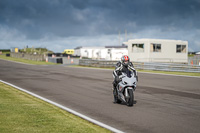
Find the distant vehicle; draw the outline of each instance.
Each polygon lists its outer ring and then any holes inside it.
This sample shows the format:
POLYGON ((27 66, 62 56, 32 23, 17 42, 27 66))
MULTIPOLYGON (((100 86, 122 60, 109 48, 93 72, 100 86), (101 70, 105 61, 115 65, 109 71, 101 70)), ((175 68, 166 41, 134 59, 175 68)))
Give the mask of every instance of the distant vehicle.
POLYGON ((66 54, 70 55, 74 54, 74 49, 65 49, 63 53, 66 54))
POLYGON ((200 55, 200 52, 197 52, 194 54, 199 55, 200 55))

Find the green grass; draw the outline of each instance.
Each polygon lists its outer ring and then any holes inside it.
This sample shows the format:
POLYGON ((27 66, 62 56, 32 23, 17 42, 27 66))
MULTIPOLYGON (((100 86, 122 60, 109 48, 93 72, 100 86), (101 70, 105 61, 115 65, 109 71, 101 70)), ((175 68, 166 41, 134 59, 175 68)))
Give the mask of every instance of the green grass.
POLYGON ((200 76, 200 73, 196 73, 186 72, 176 72, 164 71, 160 71, 146 70, 137 70, 140 72, 144 72, 157 73, 168 74, 179 75, 192 76, 200 76))
POLYGON ((0 55, 0 58, 3 59, 13 61, 25 63, 29 64, 38 65, 56 65, 56 63, 47 62, 43 61, 35 61, 29 60, 18 58, 11 57, 7 57, 4 55, 0 55))
MULTIPOLYGON (((136 70, 139 72, 147 72, 154 73, 169 74, 178 75, 193 76, 200 76, 200 73, 196 73, 186 72, 176 72, 164 71, 160 71, 146 70, 136 70)), ((114 67, 108 68, 104 68, 92 67, 84 66, 74 65, 70 67, 79 67, 92 68, 105 69, 109 69, 114 70, 115 68, 114 67)))
POLYGON ((194 54, 188 54, 188 57, 194 57, 196 55, 194 54))
POLYGON ((2 52, 2 54, 10 54, 10 52, 2 52))
POLYGON ((34 53, 34 52, 42 54, 47 53, 52 53, 54 52, 47 50, 49 49, 43 48, 26 48, 24 49, 20 49, 20 52, 29 53, 34 53))
POLYGON ((0 132, 7 133, 15 132, 16 133, 31 133, 36 132, 47 133, 51 132, 58 133, 66 132, 69 133, 74 132, 82 133, 105 132, 111 132, 107 130, 91 123, 78 117, 71 114, 55 106, 29 95, 14 88, 4 84, 0 82, 0 132))

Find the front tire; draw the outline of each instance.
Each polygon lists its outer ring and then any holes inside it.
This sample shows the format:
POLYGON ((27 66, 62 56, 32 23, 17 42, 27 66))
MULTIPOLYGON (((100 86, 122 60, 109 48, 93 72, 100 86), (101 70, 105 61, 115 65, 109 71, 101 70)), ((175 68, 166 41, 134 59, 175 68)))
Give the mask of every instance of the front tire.
POLYGON ((129 106, 133 106, 134 97, 133 90, 132 89, 128 89, 129 96, 130 96, 127 102, 128 107, 129 106))

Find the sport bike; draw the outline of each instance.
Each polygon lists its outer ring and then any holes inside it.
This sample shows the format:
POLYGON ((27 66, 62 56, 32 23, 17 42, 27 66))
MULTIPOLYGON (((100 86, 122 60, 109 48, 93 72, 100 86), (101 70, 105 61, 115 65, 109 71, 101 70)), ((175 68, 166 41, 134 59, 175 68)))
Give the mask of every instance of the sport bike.
POLYGON ((121 102, 125 103, 129 106, 133 106, 134 100, 134 92, 136 88, 137 81, 136 77, 133 72, 129 71, 127 74, 123 72, 122 71, 122 75, 119 76, 120 81, 117 86, 116 89, 115 88, 113 92, 114 98, 114 102, 117 103, 121 103, 121 102))

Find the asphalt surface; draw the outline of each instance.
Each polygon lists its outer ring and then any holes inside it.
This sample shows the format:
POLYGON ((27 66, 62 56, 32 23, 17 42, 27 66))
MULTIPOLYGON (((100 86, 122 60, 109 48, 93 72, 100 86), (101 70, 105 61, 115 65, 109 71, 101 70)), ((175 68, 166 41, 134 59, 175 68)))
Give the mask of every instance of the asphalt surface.
POLYGON ((139 73, 139 80, 137 88, 134 93, 135 99, 135 103, 133 107, 128 107, 122 104, 114 104, 111 90, 112 84, 112 71, 110 70, 89 69, 83 68, 75 68, 64 66, 41 66, 20 64, 2 60, 0 58, 0 79, 25 89, 58 103, 106 124, 125 132, 148 133, 200 133, 200 78, 161 75, 155 74, 139 73))

